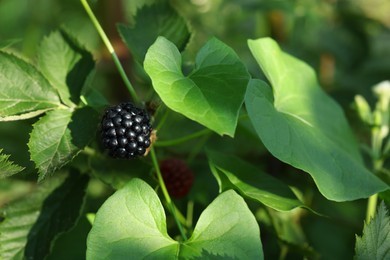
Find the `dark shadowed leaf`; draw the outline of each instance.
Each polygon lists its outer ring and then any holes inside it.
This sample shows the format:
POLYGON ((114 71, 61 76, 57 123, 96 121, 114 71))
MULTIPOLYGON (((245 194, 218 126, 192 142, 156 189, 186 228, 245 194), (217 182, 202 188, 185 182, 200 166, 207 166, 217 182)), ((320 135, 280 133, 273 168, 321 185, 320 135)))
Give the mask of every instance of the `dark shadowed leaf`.
POLYGON ((29 232, 25 252, 26 259, 44 259, 49 253, 52 244, 61 233, 65 232, 74 226, 81 212, 84 202, 84 198, 86 193, 86 189, 89 179, 88 175, 83 175, 75 171, 71 171, 67 179, 55 190, 48 196, 44 202, 39 217, 29 232))
POLYGON ((132 178, 138 177, 145 180, 149 177, 150 167, 151 166, 142 160, 131 160, 112 158, 100 154, 96 156, 89 156, 89 165, 94 176, 98 178, 103 182, 109 185, 115 189, 119 189, 126 185, 132 178))
POLYGON ((55 31, 45 38, 43 40, 40 46, 38 59, 39 67, 42 72, 51 83, 58 91, 64 103, 69 106, 74 106, 78 104, 80 97, 81 90, 87 77, 94 67, 94 62, 91 54, 87 51, 80 47, 78 43, 69 35, 63 31, 55 31))
POLYGON ((11 259, 20 260, 24 259, 24 251, 27 240, 28 233, 38 218, 43 202, 46 198, 54 189, 60 185, 64 178, 64 175, 59 175, 54 178, 49 179, 38 186, 37 189, 31 192, 25 197, 13 202, 11 202, 5 207, 0 210, 0 216, 4 217, 4 220, 0 224, 0 259, 4 259, 6 260, 11 259))
POLYGON ((119 32, 124 41, 125 42, 137 61, 141 64, 144 60, 145 55, 149 47, 154 43, 158 36, 163 36, 175 44, 181 52, 184 49, 190 37, 190 34, 185 21, 172 7, 167 1, 154 4, 150 6, 146 5, 137 12, 135 24, 134 26, 129 26, 121 24, 118 27, 119 32))
POLYGON ((7 48, 13 45, 22 41, 22 39, 18 38, 20 39, 18 39, 14 38, 16 39, 1 40, 0 43, 0 49, 1 49, 7 48))

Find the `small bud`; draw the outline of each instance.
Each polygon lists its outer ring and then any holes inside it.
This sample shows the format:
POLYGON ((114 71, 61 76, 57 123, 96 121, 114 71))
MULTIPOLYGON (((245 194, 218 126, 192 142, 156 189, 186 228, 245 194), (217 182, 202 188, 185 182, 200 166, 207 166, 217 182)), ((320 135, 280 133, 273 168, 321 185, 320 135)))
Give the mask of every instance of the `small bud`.
POLYGON ((386 97, 390 99, 390 81, 388 80, 387 80, 379 83, 374 86, 373 87, 373 91, 375 95, 379 98, 384 97, 386 97))
POLYGON ((381 111, 386 112, 388 111, 388 108, 390 100, 390 81, 382 81, 373 87, 373 91, 379 100, 377 106, 381 111))
POLYGON ((355 105, 359 116, 361 120, 365 123, 369 125, 372 125, 373 123, 373 117, 371 109, 368 103, 364 97, 360 95, 356 95, 354 101, 355 99, 355 105))

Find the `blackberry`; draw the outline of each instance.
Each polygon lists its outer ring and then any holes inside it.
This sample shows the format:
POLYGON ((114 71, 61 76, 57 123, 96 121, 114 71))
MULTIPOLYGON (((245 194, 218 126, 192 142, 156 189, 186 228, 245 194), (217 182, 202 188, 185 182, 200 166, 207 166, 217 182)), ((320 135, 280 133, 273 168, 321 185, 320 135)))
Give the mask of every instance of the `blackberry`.
POLYGON ((151 143, 150 139, 152 130, 148 113, 145 110, 135 107, 132 103, 128 102, 126 103, 122 103, 116 106, 110 107, 104 113, 101 123, 101 138, 103 145, 109 152, 112 157, 131 159, 144 155, 151 143))
POLYGON ((179 159, 171 158, 172 159, 167 159, 160 162, 159 164, 163 179, 169 194, 173 197, 177 198, 181 198, 188 194, 192 186, 194 178, 193 172, 190 170, 185 162, 179 159))

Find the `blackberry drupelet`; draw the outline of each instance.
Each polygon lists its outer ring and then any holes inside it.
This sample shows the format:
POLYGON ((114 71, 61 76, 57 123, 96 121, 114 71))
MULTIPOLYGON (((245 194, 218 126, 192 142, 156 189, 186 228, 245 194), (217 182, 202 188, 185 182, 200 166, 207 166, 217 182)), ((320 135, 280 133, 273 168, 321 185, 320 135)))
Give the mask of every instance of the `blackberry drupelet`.
POLYGON ((145 110, 135 107, 132 103, 128 102, 126 103, 122 103, 116 106, 110 107, 104 113, 101 123, 101 138, 103 145, 109 152, 112 157, 131 159, 144 155, 151 142, 150 138, 152 130, 148 113, 145 110))
POLYGON ((172 159, 167 159, 160 162, 160 168, 162 175, 163 179, 169 194, 173 197, 177 198, 181 198, 188 194, 192 186, 194 178, 193 172, 189 168, 185 162, 179 159, 171 158, 172 159))

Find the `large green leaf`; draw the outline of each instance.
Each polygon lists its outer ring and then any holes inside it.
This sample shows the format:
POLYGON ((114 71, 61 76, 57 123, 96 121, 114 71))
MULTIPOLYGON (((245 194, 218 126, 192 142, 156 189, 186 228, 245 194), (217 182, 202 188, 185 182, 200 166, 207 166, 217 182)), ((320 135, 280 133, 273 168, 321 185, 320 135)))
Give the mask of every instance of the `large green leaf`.
POLYGON ((85 107, 74 111, 70 109, 60 109, 49 112, 33 125, 34 127, 28 144, 31 158, 35 163, 39 171, 39 179, 41 180, 48 174, 52 173, 66 164, 82 149, 90 142, 96 132, 98 121, 98 115, 91 107, 85 107))
POLYGON ((208 41, 199 52, 197 56, 195 69, 186 77, 181 70, 181 56, 175 45, 163 37, 159 37, 156 41, 149 49, 146 55, 144 65, 146 71, 152 79, 153 87, 166 105, 173 110, 180 113, 220 134, 226 134, 230 136, 234 136, 238 118, 238 114, 243 101, 247 84, 249 79, 249 75, 245 67, 231 48, 220 41, 214 38, 208 41))
POLYGON ((91 54, 87 51, 81 48, 76 41, 63 31, 55 31, 45 38, 43 40, 40 46, 38 61, 39 68, 41 71, 51 83, 58 91, 63 102, 69 106, 74 106, 78 104, 81 90, 87 77, 94 67, 94 62, 91 54))
POLYGON ((180 255, 186 259, 264 259, 263 254, 262 245, 260 239, 260 234, 259 227, 252 213, 247 206, 244 200, 234 190, 228 190, 217 197, 202 213, 197 223, 193 233, 189 240, 183 243, 182 250, 180 255))
POLYGON ((252 165, 243 161, 236 157, 226 155, 212 151, 207 151, 210 167, 219 184, 220 192, 227 190, 231 188, 235 190, 245 197, 259 202, 276 210, 285 211, 291 210, 297 207, 302 207, 305 205, 300 201, 297 198, 287 185, 275 178, 263 172, 252 165))
POLYGON ((179 243, 168 236, 166 228, 166 219, 162 205, 155 191, 143 181, 139 179, 133 179, 123 188, 119 190, 107 200, 99 210, 97 214, 87 242, 87 259, 125 259, 130 256, 135 259, 207 259, 211 257, 225 259, 263 259, 259 228, 254 217, 241 197, 231 190, 223 193, 202 213, 191 237, 188 241, 179 243))
POLYGON ((44 259, 49 254, 51 246, 57 237, 74 226, 79 217, 84 204, 84 200, 89 179, 88 175, 82 175, 76 171, 72 171, 64 182, 45 199, 39 216, 29 233, 25 251, 25 255, 27 259, 44 259))
POLYGON ((8 177, 21 171, 25 168, 20 166, 16 164, 15 164, 11 161, 9 161, 9 159, 10 155, 2 154, 2 149, 0 149, 0 179, 3 178, 8 177))
POLYGON ((163 36, 175 44, 180 50, 184 50, 190 36, 190 34, 185 21, 171 6, 168 2, 164 1, 164 2, 154 4, 150 6, 146 5, 137 12, 135 24, 134 26, 120 25, 118 27, 119 32, 124 41, 132 52, 138 62, 142 64, 146 53, 148 49, 159 36, 163 36))
POLYGON ((362 237, 356 236, 355 259, 359 260, 374 259, 390 259, 390 217, 386 208, 385 204, 382 202, 380 205, 376 215, 370 222, 365 224, 362 237))
POLYGON ((29 118, 36 116, 46 111, 57 107, 61 105, 57 92, 44 77, 34 66, 19 58, 11 54, 0 51, 0 121, 9 120, 15 120, 29 118))
POLYGON ((64 178, 61 174, 61 177, 52 178, 38 186, 38 188, 31 192, 25 197, 13 202, 10 202, 7 206, 0 210, 1 216, 5 218, 0 224, 0 259, 9 260, 9 259, 20 260, 24 259, 24 250, 30 230, 38 218, 43 202, 46 198, 54 189, 60 185, 64 178))
POLYGON ((305 63, 281 51, 277 44, 269 38, 256 40, 249 40, 249 46, 254 56, 272 85, 272 89, 265 83, 259 80, 251 80, 249 84, 245 99, 246 108, 257 133, 268 150, 278 159, 307 172, 312 176, 322 194, 330 200, 343 201, 365 198, 389 187, 368 171, 364 166, 355 141, 341 108, 328 96, 322 91, 317 82, 314 71, 305 63))

